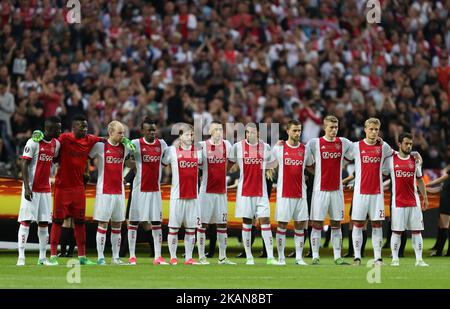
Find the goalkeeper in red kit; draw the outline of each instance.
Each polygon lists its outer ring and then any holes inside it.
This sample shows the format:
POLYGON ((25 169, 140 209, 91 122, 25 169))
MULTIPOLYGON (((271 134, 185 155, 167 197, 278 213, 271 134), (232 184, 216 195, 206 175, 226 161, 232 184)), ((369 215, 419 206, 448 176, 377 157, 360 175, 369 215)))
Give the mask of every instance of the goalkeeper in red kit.
MULTIPOLYGON (((61 146, 59 154, 59 165, 56 176, 53 209, 53 223, 50 237, 51 251, 50 262, 57 265, 57 247, 59 243, 63 221, 70 216, 73 220, 74 224, 74 231, 76 242, 78 249, 78 256, 81 265, 96 265, 96 263, 91 261, 86 258, 85 249, 86 238, 85 215, 86 204, 85 187, 85 168, 91 148, 98 142, 104 141, 104 138, 98 137, 87 133, 88 124, 86 118, 82 115, 75 115, 72 121, 72 132, 64 133, 59 136, 58 140, 61 146)), ((125 146, 130 147, 130 141, 125 138, 122 142, 125 146)))

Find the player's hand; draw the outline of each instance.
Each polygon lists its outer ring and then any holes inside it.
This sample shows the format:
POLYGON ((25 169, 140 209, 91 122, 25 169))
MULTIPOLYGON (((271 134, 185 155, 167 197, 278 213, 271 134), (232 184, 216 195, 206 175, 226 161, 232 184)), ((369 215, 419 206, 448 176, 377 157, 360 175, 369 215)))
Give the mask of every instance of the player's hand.
POLYGON ((429 206, 428 199, 424 199, 422 203, 422 208, 421 206, 422 211, 426 211, 427 210, 429 206))
POLYGON ((32 136, 32 140, 35 142, 39 142, 44 138, 44 134, 43 132, 39 130, 35 130, 34 132, 33 130, 32 136))
POLYGON ((274 170, 270 169, 266 171, 266 178, 273 182, 273 171, 274 170))
POLYGON ((353 190, 354 188, 354 184, 349 184, 345 187, 349 190, 353 190))
POLYGON ((30 201, 31 203, 32 199, 32 191, 28 188, 29 189, 25 188, 24 196, 26 200, 30 201))
POLYGON ((377 144, 382 145, 383 143, 383 139, 382 138, 378 136, 376 140, 377 142, 377 144))
POLYGON ((128 138, 124 137, 123 138, 121 142, 121 143, 133 153, 136 151, 136 147, 135 146, 128 138))

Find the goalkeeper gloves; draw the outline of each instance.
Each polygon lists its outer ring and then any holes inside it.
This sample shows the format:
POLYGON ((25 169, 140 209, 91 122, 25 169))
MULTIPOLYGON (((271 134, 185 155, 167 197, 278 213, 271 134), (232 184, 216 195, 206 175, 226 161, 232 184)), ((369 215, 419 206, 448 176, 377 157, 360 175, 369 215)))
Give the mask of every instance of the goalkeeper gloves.
POLYGON ((34 132, 33 130, 32 136, 32 140, 35 142, 39 142, 44 139, 44 134, 43 132, 39 130, 35 130, 34 132))
POLYGON ((132 152, 134 153, 136 151, 136 147, 135 146, 128 138, 124 137, 123 138, 121 142, 122 144, 132 152))

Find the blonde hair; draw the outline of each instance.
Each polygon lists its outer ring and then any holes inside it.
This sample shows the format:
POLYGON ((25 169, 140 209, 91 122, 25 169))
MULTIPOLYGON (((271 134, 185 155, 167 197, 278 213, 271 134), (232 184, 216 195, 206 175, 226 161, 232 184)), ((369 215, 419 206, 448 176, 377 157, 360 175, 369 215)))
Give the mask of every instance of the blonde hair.
POLYGON ((122 127, 123 129, 123 124, 120 122, 116 120, 111 121, 108 125, 108 128, 107 129, 109 134, 111 134, 111 133, 116 131, 117 128, 122 127))
POLYGON ((374 124, 378 126, 381 126, 381 123, 379 119, 377 118, 370 118, 366 120, 364 125, 366 129, 370 124, 374 124))
POLYGON ((338 123, 339 122, 338 118, 332 115, 329 115, 324 118, 323 123, 325 126, 330 122, 334 123, 338 123))

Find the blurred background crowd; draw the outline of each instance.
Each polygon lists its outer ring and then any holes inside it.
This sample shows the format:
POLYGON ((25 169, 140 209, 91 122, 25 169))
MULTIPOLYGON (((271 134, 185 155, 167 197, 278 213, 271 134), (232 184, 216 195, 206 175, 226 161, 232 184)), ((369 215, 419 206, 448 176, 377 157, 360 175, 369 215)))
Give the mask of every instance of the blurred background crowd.
POLYGON ((79 113, 86 114, 89 124, 89 133, 106 136, 106 124, 115 119, 125 123, 131 138, 139 136, 139 124, 145 116, 157 119, 165 140, 171 142, 170 128, 174 123, 202 120, 205 127, 210 121, 232 122, 279 123, 282 129, 291 117, 303 122, 303 142, 320 135, 322 118, 329 113, 340 118, 340 135, 355 140, 362 138, 364 119, 377 116, 382 122, 382 138, 395 147, 396 136, 406 130, 415 135, 414 146, 422 155, 425 169, 439 169, 444 166, 450 137, 449 120, 450 76, 450 0, 433 1, 421 0, 381 0, 381 23, 368 24, 366 20, 366 0, 219 0, 164 1, 154 0, 81 0, 81 24, 68 24, 66 0, 0 0, 0 174, 14 175, 17 171, 15 160, 34 129, 41 128, 46 117, 58 114, 63 120, 63 130, 70 130, 71 117, 79 113))

